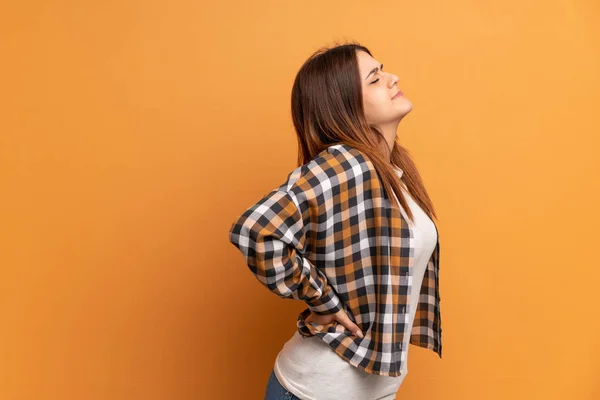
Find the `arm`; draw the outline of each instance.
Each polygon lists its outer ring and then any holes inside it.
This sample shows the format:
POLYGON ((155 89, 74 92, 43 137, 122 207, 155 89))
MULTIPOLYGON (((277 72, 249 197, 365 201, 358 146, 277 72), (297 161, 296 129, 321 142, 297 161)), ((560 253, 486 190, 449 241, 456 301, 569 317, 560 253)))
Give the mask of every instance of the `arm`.
POLYGON ((343 309, 343 304, 328 282, 326 276, 304 256, 306 236, 306 226, 292 194, 276 188, 243 213, 232 225, 229 232, 229 239, 242 253, 248 266, 259 282, 280 297, 304 300, 313 313, 321 315, 332 314, 343 309))

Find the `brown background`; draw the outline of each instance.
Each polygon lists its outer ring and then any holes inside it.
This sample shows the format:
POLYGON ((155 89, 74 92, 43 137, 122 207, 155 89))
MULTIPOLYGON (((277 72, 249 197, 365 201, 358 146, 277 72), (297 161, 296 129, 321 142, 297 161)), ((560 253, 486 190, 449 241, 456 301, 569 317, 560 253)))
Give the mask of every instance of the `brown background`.
POLYGON ((293 332, 302 303, 277 298, 256 281, 226 237, 231 221, 263 195, 281 183, 296 164, 296 144, 289 113, 291 83, 301 63, 320 46, 354 39, 369 47, 385 69, 400 76, 399 86, 415 105, 398 130, 401 142, 412 151, 440 216, 442 317, 444 333, 444 357, 411 345, 410 370, 397 399, 600 399, 600 345, 598 235, 600 186, 598 107, 600 103, 600 8, 597 1, 408 2, 122 1, 8 1, 0 5, 0 192, 0 399, 261 399, 275 356, 293 332))

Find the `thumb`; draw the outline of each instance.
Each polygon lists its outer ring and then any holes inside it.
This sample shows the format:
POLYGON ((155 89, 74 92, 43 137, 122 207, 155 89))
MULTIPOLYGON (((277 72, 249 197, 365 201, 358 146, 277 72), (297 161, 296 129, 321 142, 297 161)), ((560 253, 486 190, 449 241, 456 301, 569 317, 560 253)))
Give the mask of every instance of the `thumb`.
POLYGON ((353 332, 354 334, 360 338, 363 338, 364 336, 362 332, 358 326, 349 318, 344 310, 341 310, 337 313, 336 318, 339 323, 340 323, 349 330, 353 332))

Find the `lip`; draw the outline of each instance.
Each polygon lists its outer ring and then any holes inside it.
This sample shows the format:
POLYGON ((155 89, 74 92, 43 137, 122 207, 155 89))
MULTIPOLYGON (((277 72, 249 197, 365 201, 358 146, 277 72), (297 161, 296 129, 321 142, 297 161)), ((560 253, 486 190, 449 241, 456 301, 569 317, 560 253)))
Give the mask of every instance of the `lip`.
POLYGON ((399 90, 396 95, 395 95, 391 98, 394 99, 398 97, 403 95, 402 91, 399 90))

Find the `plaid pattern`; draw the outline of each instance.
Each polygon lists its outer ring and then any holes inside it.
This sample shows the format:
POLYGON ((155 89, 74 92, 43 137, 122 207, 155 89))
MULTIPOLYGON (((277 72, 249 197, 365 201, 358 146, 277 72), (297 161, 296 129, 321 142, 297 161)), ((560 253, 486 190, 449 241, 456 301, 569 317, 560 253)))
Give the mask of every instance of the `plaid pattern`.
MULTIPOLYGON (((410 303, 414 254, 414 235, 407 222, 387 197, 372 163, 365 154, 346 144, 336 144, 325 149, 309 162, 292 171, 285 182, 250 207, 230 226, 229 239, 242 253, 249 268, 261 284, 280 297, 305 301, 308 307, 297 317, 297 329, 302 336, 318 336, 346 361, 367 373, 388 376, 399 376, 408 350, 404 338, 410 303), (332 314, 342 309, 360 327, 365 337, 361 339, 336 321, 325 325, 305 321, 311 310, 316 314, 332 314)), ((439 233, 437 243, 428 263, 419 297, 418 305, 409 343, 432 350, 442 356, 439 280, 439 233)))

